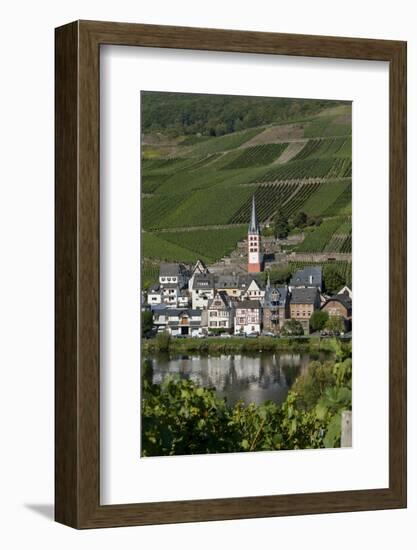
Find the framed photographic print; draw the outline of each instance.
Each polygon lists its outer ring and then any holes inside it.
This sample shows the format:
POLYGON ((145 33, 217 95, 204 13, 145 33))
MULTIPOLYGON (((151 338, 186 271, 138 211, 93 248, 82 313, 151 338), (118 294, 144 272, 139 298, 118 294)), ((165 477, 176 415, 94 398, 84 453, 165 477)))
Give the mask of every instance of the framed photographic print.
POLYGON ((405 42, 99 22, 78 21, 56 29, 56 521, 78 528, 87 528, 399 508, 406 507, 406 46, 405 42))

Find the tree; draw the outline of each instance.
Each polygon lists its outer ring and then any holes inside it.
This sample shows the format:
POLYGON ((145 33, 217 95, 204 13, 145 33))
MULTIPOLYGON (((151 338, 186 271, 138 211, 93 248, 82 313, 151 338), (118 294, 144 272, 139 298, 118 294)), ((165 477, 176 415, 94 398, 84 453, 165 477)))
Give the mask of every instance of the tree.
POLYGON ((308 225, 312 226, 313 225, 318 226, 316 227, 320 226, 323 220, 322 217, 316 216, 311 216, 313 217, 309 217, 308 224, 308 225))
POLYGON ((271 285, 272 284, 284 284, 288 282, 292 274, 290 269, 283 267, 280 268, 268 271, 271 285))
POLYGON ((151 311, 143 311, 142 314, 142 337, 146 336, 152 331, 153 325, 153 315, 151 311))
POLYGON ((295 227, 302 228, 306 226, 308 219, 307 215, 305 212, 299 211, 295 216, 293 222, 295 227))
POLYGON ((287 217, 283 213, 282 209, 279 209, 275 217, 274 222, 274 234, 276 238, 285 239, 288 235, 290 230, 288 221, 287 217))
POLYGON ((344 321, 342 316, 330 316, 325 325, 326 329, 327 329, 331 332, 342 332, 344 329, 344 321))
POLYGON ((156 350, 159 352, 165 352, 169 351, 169 349, 171 341, 171 337, 169 333, 167 332, 162 332, 157 334, 156 341, 156 350))
POLYGON ((295 320, 289 320, 285 322, 281 331, 281 334, 285 336, 300 336, 304 335, 304 331, 302 326, 300 322, 295 320))
POLYGON ((346 280, 336 268, 332 266, 326 266, 324 272, 324 281, 325 287, 327 292, 332 294, 337 292, 346 285, 346 280))
POLYGON ((329 318, 329 316, 327 312, 322 310, 315 310, 311 316, 309 321, 311 329, 314 331, 322 330, 324 327, 329 318))

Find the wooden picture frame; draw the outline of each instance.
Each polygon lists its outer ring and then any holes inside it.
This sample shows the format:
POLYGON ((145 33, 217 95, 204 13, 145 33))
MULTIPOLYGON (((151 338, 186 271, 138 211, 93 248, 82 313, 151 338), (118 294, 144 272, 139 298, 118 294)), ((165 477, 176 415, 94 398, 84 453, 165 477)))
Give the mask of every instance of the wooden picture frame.
POLYGON ((399 508, 406 507, 406 48, 406 42, 332 37, 87 21, 77 21, 56 29, 56 320, 55 482, 55 521, 77 528, 91 528, 249 518, 399 508), (390 99, 389 268, 390 286, 389 343, 389 488, 317 493, 116 505, 100 505, 99 490, 100 485, 99 450, 100 441, 99 266, 99 67, 100 45, 118 45, 332 58, 384 61, 389 63, 390 99))

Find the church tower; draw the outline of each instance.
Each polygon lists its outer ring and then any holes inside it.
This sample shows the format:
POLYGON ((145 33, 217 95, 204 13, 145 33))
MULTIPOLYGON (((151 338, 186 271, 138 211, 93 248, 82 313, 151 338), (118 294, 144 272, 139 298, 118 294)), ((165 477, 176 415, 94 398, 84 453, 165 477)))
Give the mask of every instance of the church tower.
POLYGON ((248 230, 248 273, 260 273, 263 269, 263 259, 261 251, 261 244, 260 229, 256 214, 255 195, 253 195, 252 202, 252 207, 251 218, 248 230))

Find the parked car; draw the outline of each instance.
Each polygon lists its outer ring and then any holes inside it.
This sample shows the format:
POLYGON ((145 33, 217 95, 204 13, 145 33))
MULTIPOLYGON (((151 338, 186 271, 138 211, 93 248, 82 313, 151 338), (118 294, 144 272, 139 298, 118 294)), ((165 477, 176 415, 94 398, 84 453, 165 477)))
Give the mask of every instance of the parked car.
POLYGON ((220 336, 220 338, 231 338, 231 335, 228 333, 221 333, 220 336))
POLYGON ((252 332, 247 335, 250 338, 255 338, 259 337, 259 333, 257 332, 252 332))

